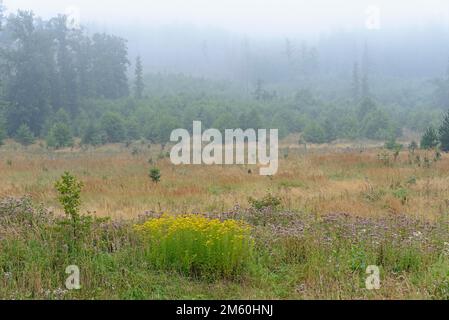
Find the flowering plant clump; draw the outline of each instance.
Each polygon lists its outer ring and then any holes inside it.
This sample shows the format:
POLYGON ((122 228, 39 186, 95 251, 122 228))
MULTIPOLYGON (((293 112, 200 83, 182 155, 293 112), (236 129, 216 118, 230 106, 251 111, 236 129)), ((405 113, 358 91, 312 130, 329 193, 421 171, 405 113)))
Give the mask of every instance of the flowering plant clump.
POLYGON ((142 237, 147 245, 149 258, 154 265, 161 268, 171 268, 191 274, 201 274, 227 276, 238 274, 247 264, 252 255, 253 241, 250 236, 251 227, 243 222, 235 220, 221 221, 217 219, 210 219, 197 215, 170 216, 166 214, 159 218, 150 220, 141 225, 134 227, 142 237))

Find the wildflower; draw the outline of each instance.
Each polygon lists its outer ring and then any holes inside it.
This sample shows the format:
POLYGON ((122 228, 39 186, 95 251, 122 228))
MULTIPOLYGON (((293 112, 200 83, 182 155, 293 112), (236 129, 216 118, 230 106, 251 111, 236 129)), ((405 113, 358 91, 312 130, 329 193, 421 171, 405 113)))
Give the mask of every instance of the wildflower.
POLYGON ((165 268, 174 268, 188 272, 192 270, 229 275, 238 272, 248 260, 254 244, 250 237, 251 228, 243 222, 232 220, 221 221, 217 219, 211 219, 198 215, 188 215, 176 216, 165 214, 159 218, 149 220, 143 224, 135 226, 135 230, 139 233, 148 244, 152 263, 165 268))

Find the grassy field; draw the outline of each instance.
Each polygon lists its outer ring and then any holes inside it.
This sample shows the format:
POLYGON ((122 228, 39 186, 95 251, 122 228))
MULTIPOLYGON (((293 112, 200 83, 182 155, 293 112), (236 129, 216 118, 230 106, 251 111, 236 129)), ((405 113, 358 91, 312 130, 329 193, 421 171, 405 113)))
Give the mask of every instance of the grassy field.
POLYGON ((25 149, 10 142, 0 148, 0 198, 5 198, 0 206, 0 298, 37 299, 106 299, 203 299, 207 298, 280 299, 402 299, 449 299, 449 156, 436 157, 434 152, 404 150, 398 154, 373 146, 363 147, 359 144, 341 144, 305 147, 287 143, 283 143, 278 175, 271 177, 259 177, 257 168, 249 166, 173 166, 162 147, 139 142, 129 146, 111 145, 96 149, 49 151, 37 145, 25 149), (235 274, 211 275, 153 265, 146 242, 136 234, 134 226, 161 213, 178 214, 199 213, 210 219, 242 221, 250 226, 254 247, 244 269, 235 274), (67 232, 58 221, 63 217, 54 184, 66 170, 84 183, 81 212, 112 219, 92 222, 76 249, 70 245, 67 232), (82 290, 67 291, 64 287, 66 265, 80 265, 82 290), (381 289, 372 291, 365 289, 366 269, 368 265, 378 265, 381 271, 381 289), (153 183, 147 174, 152 167, 160 168, 162 176, 160 183, 153 183), (33 200, 17 199, 27 195, 33 200))

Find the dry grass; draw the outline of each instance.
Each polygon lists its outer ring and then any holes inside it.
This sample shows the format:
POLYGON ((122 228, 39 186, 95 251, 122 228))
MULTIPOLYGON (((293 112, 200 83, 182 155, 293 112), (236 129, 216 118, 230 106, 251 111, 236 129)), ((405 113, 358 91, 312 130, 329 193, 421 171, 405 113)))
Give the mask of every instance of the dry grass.
MULTIPOLYGON (((435 217, 449 209, 449 157, 444 154, 442 160, 431 164, 429 168, 409 161, 409 151, 403 151, 395 162, 391 154, 390 165, 386 165, 378 158, 379 148, 353 147, 343 144, 324 147, 310 147, 306 154, 302 148, 286 145, 283 150, 289 156, 281 158, 278 174, 271 178, 259 176, 257 168, 243 166, 173 166, 168 158, 161 158, 161 147, 137 143, 129 148, 114 145, 102 147, 95 150, 65 150, 57 152, 48 151, 38 146, 25 149, 10 143, 0 149, 0 197, 30 195, 36 200, 57 211, 56 196, 53 184, 64 171, 70 171, 84 182, 83 197, 84 211, 93 212, 100 216, 132 218, 148 210, 178 212, 221 212, 231 209, 236 203, 246 207, 248 197, 261 197, 269 192, 281 196, 284 208, 322 214, 342 212, 360 216, 376 216, 388 213, 406 214, 416 217, 435 217), (154 165, 161 169, 162 181, 158 184, 152 183, 148 176, 150 165, 149 159, 153 159, 154 165), (406 194, 406 199, 401 199, 401 188, 406 194), (253 173, 247 174, 250 168, 253 173)), ((425 152, 419 153, 422 160, 425 152)), ((429 152, 428 157, 432 158, 433 154, 429 152)))

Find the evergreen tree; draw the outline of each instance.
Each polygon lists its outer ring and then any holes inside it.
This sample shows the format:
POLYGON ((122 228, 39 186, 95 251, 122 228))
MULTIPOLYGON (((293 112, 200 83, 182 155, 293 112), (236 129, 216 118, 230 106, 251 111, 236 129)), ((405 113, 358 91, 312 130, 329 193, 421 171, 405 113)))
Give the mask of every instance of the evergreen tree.
POLYGON ((67 112, 73 116, 77 114, 79 102, 79 84, 77 80, 77 70, 74 62, 76 57, 75 56, 73 47, 76 46, 76 39, 73 39, 75 30, 69 30, 68 27, 67 16, 63 15, 58 15, 57 17, 50 20, 49 23, 49 27, 54 39, 56 48, 55 67, 55 74, 52 85, 52 105, 54 106, 63 107, 67 112))
POLYGON ((0 0, 0 31, 2 30, 4 15, 5 8, 3 4, 3 0, 0 0))
POLYGON ((358 102, 360 98, 360 82, 359 71, 359 67, 357 62, 355 62, 353 66, 353 70, 352 89, 352 94, 354 102, 358 102))
POLYGON ((0 116, 0 146, 3 145, 3 141, 6 137, 6 131, 3 119, 0 116))
POLYGON ((427 128, 421 139, 421 143, 420 144, 422 149, 432 149, 438 146, 439 141, 438 136, 436 130, 432 127, 428 127, 430 128, 427 128))
POLYGON ((337 137, 336 127, 335 126, 335 122, 330 119, 326 119, 323 124, 324 139, 324 143, 325 142, 329 143, 335 141, 337 137))
POLYGON ((258 79, 256 83, 256 87, 254 93, 253 93, 256 100, 260 101, 260 99, 261 101, 265 92, 264 88, 263 87, 263 81, 260 79, 258 79))
POLYGON ((445 115, 443 121, 443 122, 439 129, 439 139, 441 146, 441 150, 445 152, 449 152, 449 110, 445 115))
POLYGON ((363 101, 361 101, 358 112, 358 120, 361 121, 369 114, 373 112, 377 111, 377 106, 376 104, 372 99, 368 98, 364 98, 363 101))
POLYGON ((56 148, 56 149, 73 146, 73 138, 69 126, 64 123, 56 123, 51 129, 47 137, 47 145, 50 147, 56 148))
POLYGON ((93 123, 89 123, 89 124, 85 129, 82 136, 81 144, 86 145, 98 146, 104 143, 106 139, 104 136, 104 134, 100 128, 94 124, 93 123))
POLYGON ((135 75, 135 98, 138 99, 142 99, 143 95, 144 88, 143 73, 143 69, 142 62, 140 56, 138 56, 136 60, 135 75))
POLYGON ((369 75, 370 69, 369 58, 368 47, 366 43, 365 44, 363 55, 363 66, 362 64, 363 71, 361 89, 362 90, 361 94, 363 99, 369 98, 370 96, 369 75))
POLYGON ((304 130, 303 137, 304 140, 308 143, 314 143, 318 144, 326 142, 326 138, 325 136, 326 134, 323 128, 317 123, 313 121, 310 121, 306 126, 304 130))
POLYGON ((126 132, 124 122, 120 116, 120 115, 110 112, 103 116, 101 123, 101 128, 104 132, 107 140, 106 142, 113 143, 123 142, 126 138, 126 132))
POLYGON ((31 145, 35 142, 35 138, 32 132, 28 126, 29 125, 23 124, 18 128, 18 129, 15 136, 15 140, 21 144, 25 146, 27 146, 31 145))
POLYGON ((43 125, 51 110, 50 103, 51 99, 52 77, 55 69, 52 48, 53 40, 51 34, 46 31, 45 24, 41 21, 35 18, 33 13, 19 10, 17 14, 12 16, 8 20, 7 27, 10 37, 11 44, 4 51, 8 61, 9 75, 6 98, 10 103, 6 113, 9 135, 14 134, 22 124, 26 123, 34 135, 39 135, 43 125))
POLYGON ((127 68, 129 64, 129 61, 127 57, 127 49, 126 40, 115 36, 104 34, 95 34, 92 39, 93 42, 91 47, 92 67, 90 74, 90 76, 93 82, 95 93, 98 97, 103 97, 109 99, 118 99, 129 95, 129 91, 127 75, 127 68))

